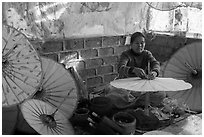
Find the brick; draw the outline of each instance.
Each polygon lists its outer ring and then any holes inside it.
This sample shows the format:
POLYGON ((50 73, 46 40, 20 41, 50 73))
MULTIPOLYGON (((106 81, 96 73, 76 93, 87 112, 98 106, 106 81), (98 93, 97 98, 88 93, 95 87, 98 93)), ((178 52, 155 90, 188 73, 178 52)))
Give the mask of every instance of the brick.
POLYGON ((100 76, 96 76, 98 77, 87 78, 87 87, 91 87, 101 84, 103 81, 102 77, 100 76))
POLYGON ((100 66, 103 64, 103 60, 101 58, 98 58, 94 59, 89 59, 85 60, 86 66, 86 68, 92 68, 100 66))
POLYGON ((90 97, 90 98, 98 96, 97 91, 99 92, 104 90, 103 89, 99 91, 98 89, 96 92, 96 88, 105 87, 103 86, 108 86, 107 83, 100 83, 102 84, 98 84, 94 86, 89 85, 89 87, 87 87, 87 88, 89 92, 89 93, 97 93, 95 94, 90 94, 90 97))
POLYGON ((97 49, 89 49, 87 50, 81 50, 80 55, 82 58, 90 58, 97 57, 98 56, 98 52, 97 49))
POLYGON ((63 49, 63 42, 61 41, 47 41, 49 42, 44 42, 46 43, 42 44, 41 49, 43 53, 56 52, 62 51, 63 49))
POLYGON ((103 60, 104 64, 102 65, 111 64, 116 64, 118 61, 118 56, 109 56, 107 57, 103 57, 103 60))
POLYGON ((100 48, 99 51, 99 56, 109 56, 114 54, 114 48, 110 47, 106 47, 108 48, 100 48))
POLYGON ((77 63, 76 68, 78 70, 85 69, 85 62, 83 61, 77 61, 79 62, 75 62, 77 63))
POLYGON ((53 54, 41 54, 41 56, 46 57, 55 61, 58 62, 58 55, 55 53, 51 53, 53 54))
POLYGON ((123 52, 129 49, 131 47, 129 46, 123 45, 125 46, 121 46, 115 47, 115 49, 114 54, 117 55, 121 55, 122 53, 123 52))
POLYGON ((85 48, 91 48, 98 47, 102 47, 102 38, 100 37, 98 38, 89 38, 85 39, 85 48))
POLYGON ((66 65, 70 67, 71 66, 76 66, 74 67, 78 70, 82 70, 85 69, 85 62, 81 60, 75 60, 77 61, 73 61, 67 62, 70 64, 66 65))
POLYGON ((80 70, 85 68, 85 64, 84 61, 74 60, 76 61, 72 61, 66 62, 63 64, 67 67, 65 68, 74 67, 79 70, 80 70))
POLYGON ((117 63, 113 65, 113 72, 118 73, 118 63, 117 63))
POLYGON ((107 66, 101 66, 97 68, 97 75, 99 75, 111 73, 113 72, 113 66, 109 65, 107 66))
POLYGON ((70 40, 66 40, 65 43, 65 49, 68 50, 72 50, 83 49, 84 47, 84 39, 72 39, 70 40))
POLYGON ((71 52, 61 52, 60 55, 60 60, 66 57, 66 59, 70 60, 74 60, 79 59, 78 52, 74 51, 69 51, 71 52))
POLYGON ((119 36, 119 45, 125 45, 126 37, 127 36, 119 36))
POLYGON ((88 69, 78 70, 79 75, 84 79, 88 77, 92 77, 96 75, 96 69, 95 69, 91 68, 93 69, 88 69))
POLYGON ((117 73, 112 73, 114 74, 110 74, 104 75, 104 83, 109 83, 109 82, 114 80, 118 75, 117 73))
POLYGON ((114 46, 118 46, 120 44, 119 41, 119 37, 117 36, 113 36, 111 37, 103 37, 103 46, 102 44, 103 47, 114 46))
POLYGON ((35 40, 36 41, 33 40, 28 41, 30 42, 35 49, 39 54, 42 53, 42 47, 43 43, 35 40))

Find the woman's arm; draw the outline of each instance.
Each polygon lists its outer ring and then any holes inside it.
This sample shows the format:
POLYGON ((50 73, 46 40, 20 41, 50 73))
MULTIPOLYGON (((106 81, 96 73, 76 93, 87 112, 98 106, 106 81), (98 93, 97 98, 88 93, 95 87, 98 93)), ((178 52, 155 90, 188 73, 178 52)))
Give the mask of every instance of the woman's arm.
POLYGON ((158 62, 149 50, 148 52, 148 59, 150 62, 150 69, 152 72, 156 72, 158 74, 155 76, 159 76, 160 70, 160 65, 159 60, 158 62))
POLYGON ((130 58, 126 55, 123 53, 122 54, 120 57, 119 64, 118 63, 118 68, 119 78, 123 78, 128 77, 131 75, 133 75, 132 71, 134 67, 131 67, 127 66, 127 65, 130 60, 130 58))

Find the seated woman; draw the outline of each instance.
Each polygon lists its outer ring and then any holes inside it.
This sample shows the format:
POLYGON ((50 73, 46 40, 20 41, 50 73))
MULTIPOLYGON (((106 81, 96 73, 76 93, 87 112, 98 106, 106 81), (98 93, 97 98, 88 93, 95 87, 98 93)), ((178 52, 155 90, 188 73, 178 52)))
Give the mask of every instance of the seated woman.
MULTIPOLYGON (((159 63, 154 57, 150 51, 144 49, 145 47, 145 37, 142 33, 138 32, 136 32, 131 36, 130 45, 130 49, 126 51, 123 52, 120 57, 118 68, 119 75, 118 79, 126 78, 131 77, 139 77, 143 79, 148 79, 152 80, 156 78, 155 77, 159 76, 160 69, 160 65, 159 63), (150 64, 150 71, 148 75, 148 61, 150 64)), ((144 106, 145 99, 144 95, 141 94, 141 92, 136 92, 132 91, 130 96, 126 93, 128 93, 123 90, 111 87, 111 88, 110 92, 106 95, 113 99, 120 104, 119 102, 120 102, 119 98, 116 96, 121 96, 126 98, 126 100, 130 102, 134 100, 135 102, 133 103, 135 107, 144 106), (130 98, 133 94, 134 98, 138 98, 137 100, 131 99, 130 98)), ((160 106, 162 101, 165 96, 165 92, 153 92, 155 93, 150 93, 150 105, 155 106, 160 106)))

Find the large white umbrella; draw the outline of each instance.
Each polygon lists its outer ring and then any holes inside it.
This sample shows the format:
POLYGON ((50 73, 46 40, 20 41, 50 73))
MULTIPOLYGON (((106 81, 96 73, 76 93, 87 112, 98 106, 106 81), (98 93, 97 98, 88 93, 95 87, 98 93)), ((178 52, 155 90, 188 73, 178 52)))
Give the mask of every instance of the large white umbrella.
POLYGON ((165 67, 163 76, 166 77, 170 77, 183 80, 192 84, 193 87, 190 89, 185 91, 171 92, 167 92, 167 94, 171 97, 183 102, 188 105, 191 110, 196 111, 202 111, 202 42, 197 42, 187 45, 176 52, 167 63, 166 67, 165 67))
POLYGON ((138 77, 133 77, 135 78, 128 78, 115 80, 110 83, 113 86, 117 88, 123 88, 121 89, 131 90, 137 92, 149 92, 166 91, 172 91, 185 90, 191 88, 192 86, 191 84, 186 82, 182 80, 172 79, 174 78, 169 78, 157 77, 153 80, 142 79, 138 77))
POLYGON ((192 85, 188 83, 183 81, 184 80, 179 80, 171 78, 166 78, 156 77, 154 80, 142 79, 138 77, 136 77, 132 78, 118 79, 111 82, 109 83, 113 86, 117 88, 119 88, 133 91, 137 92, 141 92, 146 93, 146 103, 145 108, 147 115, 148 113, 149 100, 149 96, 148 92, 166 91, 170 91, 174 92, 174 91, 190 89, 192 86, 192 85))
POLYGON ((46 135, 70 135, 74 134, 74 131, 72 126, 67 117, 59 110, 47 103, 43 101, 34 99, 29 99, 27 100, 21 104, 21 110, 23 115, 25 119, 32 128, 36 130, 39 134, 46 135))
POLYGON ((7 25, 2 25, 2 91, 3 89, 2 96, 2 106, 4 107, 8 107, 12 105, 16 105, 26 99, 32 96, 36 91, 36 89, 39 85, 41 81, 42 75, 42 70, 40 58, 37 53, 36 51, 26 37, 19 31, 14 28, 7 25))
POLYGON ((42 60, 43 78, 41 84, 41 85, 36 93, 33 97, 33 98, 41 100, 48 103, 54 107, 58 108, 60 105, 61 104, 61 106, 59 109, 65 114, 67 118, 70 118, 72 116, 73 112, 76 107, 78 99, 77 94, 76 84, 74 79, 70 73, 70 72, 65 69, 62 64, 60 64, 54 60, 43 57, 40 59, 42 60), (61 103, 63 101, 62 105, 61 103))

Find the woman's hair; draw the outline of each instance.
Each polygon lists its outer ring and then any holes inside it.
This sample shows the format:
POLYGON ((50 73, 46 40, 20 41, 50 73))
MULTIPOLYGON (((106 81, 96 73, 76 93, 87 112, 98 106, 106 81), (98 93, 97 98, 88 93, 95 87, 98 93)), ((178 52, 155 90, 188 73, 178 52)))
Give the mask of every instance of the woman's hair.
POLYGON ((143 34, 140 32, 136 32, 132 34, 131 37, 130 43, 133 43, 136 38, 139 37, 144 37, 145 38, 144 34, 143 34))

